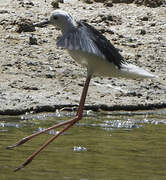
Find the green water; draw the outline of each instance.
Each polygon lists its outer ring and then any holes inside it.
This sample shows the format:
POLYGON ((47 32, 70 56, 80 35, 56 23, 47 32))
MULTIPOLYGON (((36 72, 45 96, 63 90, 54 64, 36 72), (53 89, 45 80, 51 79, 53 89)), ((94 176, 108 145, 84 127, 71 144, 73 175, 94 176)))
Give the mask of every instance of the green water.
POLYGON ((17 172, 13 172, 14 169, 23 163, 26 158, 48 139, 53 136, 50 134, 44 134, 37 137, 23 145, 12 150, 5 149, 6 146, 11 145, 18 141, 19 139, 28 135, 38 130, 38 128, 45 128, 64 120, 69 119, 45 114, 35 115, 31 117, 25 116, 13 117, 1 116, 0 119, 1 126, 0 127, 0 180, 73 180, 166 180, 166 110, 161 111, 151 112, 112 112, 106 114, 100 113, 91 115, 86 117, 78 124, 73 127, 44 150, 27 167, 22 170, 17 172), (74 151, 72 147, 80 147, 86 148, 86 151, 74 151))

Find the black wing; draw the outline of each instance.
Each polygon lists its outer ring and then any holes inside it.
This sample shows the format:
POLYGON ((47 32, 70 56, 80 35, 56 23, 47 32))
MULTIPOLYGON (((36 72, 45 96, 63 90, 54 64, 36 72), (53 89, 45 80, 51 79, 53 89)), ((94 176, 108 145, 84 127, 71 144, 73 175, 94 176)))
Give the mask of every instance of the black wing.
POLYGON ((113 63, 119 67, 120 69, 121 65, 121 64, 124 60, 120 53, 117 50, 110 42, 110 41, 105 38, 102 34, 90 25, 82 21, 81 20, 78 24, 78 27, 76 28, 71 29, 70 31, 66 33, 61 37, 59 39, 57 42, 57 46, 67 49, 72 50, 79 50, 90 53, 94 54, 108 60, 108 61, 113 63))

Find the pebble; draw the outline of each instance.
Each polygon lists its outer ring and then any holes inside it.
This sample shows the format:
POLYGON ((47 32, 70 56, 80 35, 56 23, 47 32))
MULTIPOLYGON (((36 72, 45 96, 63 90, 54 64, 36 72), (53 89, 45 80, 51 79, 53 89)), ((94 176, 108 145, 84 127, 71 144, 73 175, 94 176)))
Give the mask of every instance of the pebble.
POLYGON ((59 8, 59 0, 53 0, 51 3, 52 7, 56 9, 59 8))
POLYGON ((16 30, 16 32, 20 33, 23 32, 31 32, 35 31, 35 28, 32 24, 32 23, 27 20, 21 20, 21 22, 18 22, 16 30))
POLYGON ((37 45, 38 43, 37 42, 37 38, 33 35, 35 34, 31 34, 29 38, 29 44, 32 45, 37 45))
POLYGON ((107 7, 113 7, 113 3, 112 0, 106 0, 108 1, 104 2, 104 5, 107 7))
POLYGON ((1 11, 0 9, 0 14, 4 14, 9 13, 9 11, 4 9, 2 9, 1 11))

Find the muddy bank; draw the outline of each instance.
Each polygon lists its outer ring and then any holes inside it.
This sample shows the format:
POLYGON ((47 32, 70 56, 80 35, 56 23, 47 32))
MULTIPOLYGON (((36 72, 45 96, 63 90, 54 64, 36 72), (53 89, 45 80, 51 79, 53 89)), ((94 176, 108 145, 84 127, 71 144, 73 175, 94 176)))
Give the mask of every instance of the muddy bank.
POLYGON ((160 6, 164 6, 166 5, 166 1, 164 0, 82 0, 87 3, 100 2, 104 3, 105 7, 106 6, 112 7, 114 3, 123 3, 127 4, 126 3, 128 4, 133 3, 139 6, 142 5, 149 7, 155 8, 160 6))
MULTIPOLYGON (((56 112, 56 110, 65 111, 76 111, 78 106, 78 104, 61 104, 59 105, 41 105, 33 107, 21 108, 18 109, 17 107, 12 109, 10 109, 0 110, 0 115, 14 115, 31 114, 45 112, 56 112)), ((87 110, 91 110, 95 112, 106 111, 132 111, 149 110, 153 110, 166 108, 166 103, 159 103, 157 104, 146 104, 128 105, 117 105, 109 106, 104 104, 92 105, 85 105, 84 110, 89 111, 87 110)))
MULTIPOLYGON (((40 21, 49 15, 53 8, 49 1, 27 1, 8 1, 3 2, 0 6, 0 50, 1 54, 0 63, 0 114, 21 114, 32 111, 34 112, 53 111, 67 106, 70 110, 74 108, 78 105, 81 92, 86 75, 86 69, 75 63, 65 51, 56 48, 56 38, 61 34, 54 27, 50 27, 43 29, 36 28, 26 32, 20 29, 22 24, 26 24, 40 21)), ((59 4, 60 8, 69 12, 78 20, 82 19, 93 25, 105 35, 120 51, 127 61, 142 67, 159 76, 159 79, 138 81, 131 80, 94 77, 91 82, 88 95, 86 102, 86 109, 91 109, 96 110, 100 109, 105 110, 132 110, 161 108, 165 108, 166 92, 166 81, 165 77, 166 67, 166 63, 165 59, 166 55, 166 25, 165 21, 166 15, 166 8, 161 6, 153 8, 131 4, 121 4, 117 3, 110 7, 105 6, 101 3, 96 3, 88 4, 81 1, 72 0, 59 4)))

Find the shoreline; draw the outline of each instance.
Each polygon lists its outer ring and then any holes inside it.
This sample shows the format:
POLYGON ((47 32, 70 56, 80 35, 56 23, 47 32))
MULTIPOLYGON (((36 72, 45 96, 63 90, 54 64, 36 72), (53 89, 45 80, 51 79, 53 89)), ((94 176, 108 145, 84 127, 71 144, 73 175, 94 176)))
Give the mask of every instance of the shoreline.
MULTIPOLYGON (((91 110, 95 112, 102 111, 133 111, 158 110, 166 108, 166 103, 160 103, 156 104, 145 104, 131 105, 127 105, 123 106, 123 105, 108 106, 104 104, 96 105, 85 105, 84 110, 91 110)), ((25 109, 9 109, 3 110, 5 111, 0 110, 0 115, 8 115, 10 116, 23 115, 27 113, 29 113, 33 114, 46 112, 51 113, 56 112, 56 110, 60 110, 63 109, 66 111, 76 111, 76 110, 78 106, 77 105, 61 104, 63 105, 59 105, 47 106, 48 105, 42 106, 38 106, 34 108, 33 107, 25 109)))

